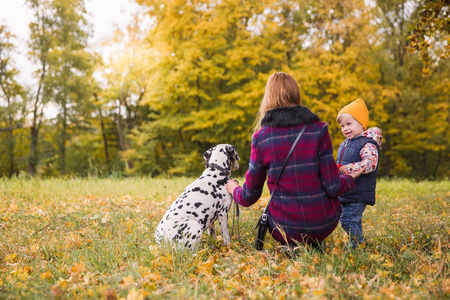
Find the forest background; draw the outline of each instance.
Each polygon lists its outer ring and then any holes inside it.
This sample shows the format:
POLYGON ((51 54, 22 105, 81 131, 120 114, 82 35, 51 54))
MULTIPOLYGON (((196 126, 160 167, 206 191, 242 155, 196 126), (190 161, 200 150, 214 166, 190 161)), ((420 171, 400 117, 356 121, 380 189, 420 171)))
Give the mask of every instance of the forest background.
POLYGON ((30 48, 29 59, 35 63, 35 83, 25 86, 18 83, 19 72, 14 63, 14 35, 5 24, 0 24, 0 176, 140 176, 197 175, 203 168, 203 152, 215 144, 226 143, 235 145, 241 157, 240 176, 246 171, 250 152, 250 141, 255 119, 268 77, 275 72, 288 72, 299 81, 303 103, 328 124, 335 151, 343 138, 335 118, 340 108, 355 99, 363 97, 370 111, 370 126, 379 126, 383 131, 384 142, 382 147, 380 175, 386 177, 405 177, 421 179, 445 178, 450 175, 449 133, 450 129, 449 38, 449 2, 442 0, 317 1, 263 0, 175 0, 169 1, 135 0, 142 7, 125 30, 117 30, 108 42, 113 52, 109 59, 102 58, 88 42, 92 27, 87 20, 84 0, 26 0, 27 6, 33 13, 28 42, 30 48), (55 117, 49 117, 45 112, 51 107, 55 112, 55 117))

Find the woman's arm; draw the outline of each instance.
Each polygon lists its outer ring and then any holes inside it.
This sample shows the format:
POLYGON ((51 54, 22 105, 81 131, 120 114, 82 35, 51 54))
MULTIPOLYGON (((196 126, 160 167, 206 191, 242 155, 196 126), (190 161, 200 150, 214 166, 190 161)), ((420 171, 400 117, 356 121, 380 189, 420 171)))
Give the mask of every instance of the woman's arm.
POLYGON ((251 153, 248 172, 247 170, 245 177, 245 182, 241 188, 238 183, 233 180, 229 180, 227 184, 227 189, 233 196, 233 197, 237 203, 245 207, 249 206, 257 202, 261 195, 266 177, 266 167, 263 163, 262 157, 258 152, 257 143, 255 137, 252 137, 251 153))
POLYGON ((338 168, 334 160, 333 156, 333 152, 332 145, 328 130, 328 125, 325 124, 322 128, 320 133, 319 144, 319 173, 321 180, 322 186, 327 195, 331 197, 336 197, 343 194, 349 190, 354 189, 354 177, 350 175, 340 175, 338 168))

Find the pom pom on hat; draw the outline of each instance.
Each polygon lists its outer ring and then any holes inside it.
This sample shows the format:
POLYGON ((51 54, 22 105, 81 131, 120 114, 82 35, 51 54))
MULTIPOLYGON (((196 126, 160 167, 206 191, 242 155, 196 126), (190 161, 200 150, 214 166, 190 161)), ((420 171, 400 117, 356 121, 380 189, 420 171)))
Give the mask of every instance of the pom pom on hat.
POLYGON ((347 113, 357 120, 364 128, 365 131, 367 128, 369 117, 369 112, 367 108, 363 99, 359 98, 359 99, 355 100, 341 109, 339 112, 336 120, 338 120, 341 114, 347 113))

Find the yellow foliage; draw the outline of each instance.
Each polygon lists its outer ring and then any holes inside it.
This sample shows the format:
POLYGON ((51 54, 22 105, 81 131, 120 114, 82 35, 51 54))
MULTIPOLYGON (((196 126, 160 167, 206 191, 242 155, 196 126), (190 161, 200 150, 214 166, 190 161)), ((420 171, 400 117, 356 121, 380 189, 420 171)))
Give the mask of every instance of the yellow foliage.
POLYGON ((10 262, 11 263, 16 261, 17 259, 17 253, 12 253, 14 254, 10 254, 5 256, 5 260, 6 262, 10 262))
POLYGON ((143 293, 135 289, 131 289, 128 293, 127 298, 125 299, 130 300, 143 300, 144 298, 144 297, 143 293))
POLYGON ((142 279, 143 277, 144 281, 149 281, 156 282, 160 281, 162 277, 158 272, 153 272, 149 271, 143 274, 142 275, 142 279))
POLYGON ((81 262, 76 263, 72 265, 70 272, 70 273, 72 276, 81 274, 82 273, 86 272, 85 264, 82 260, 81 262))
POLYGON ((259 283, 261 284, 259 286, 261 289, 267 287, 269 287, 269 289, 272 284, 272 279, 270 277, 266 276, 261 276, 259 279, 259 283))
POLYGON ((197 264, 196 273, 200 275, 213 275, 214 267, 214 265, 218 257, 217 255, 213 255, 213 256, 209 258, 206 262, 197 264))
POLYGON ((52 278, 53 276, 51 272, 49 271, 45 271, 47 272, 41 273, 40 274, 41 279, 48 280, 52 278))

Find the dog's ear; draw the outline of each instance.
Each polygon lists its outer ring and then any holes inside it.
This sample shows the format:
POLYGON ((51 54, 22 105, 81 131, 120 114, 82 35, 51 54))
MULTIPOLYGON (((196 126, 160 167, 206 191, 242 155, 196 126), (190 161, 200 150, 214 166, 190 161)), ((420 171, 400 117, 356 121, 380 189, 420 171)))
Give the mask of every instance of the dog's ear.
POLYGON ((233 145, 230 145, 226 147, 227 151, 231 156, 232 157, 237 161, 240 160, 239 156, 236 149, 233 145))
POLYGON ((212 152, 214 148, 210 148, 210 149, 204 152, 203 156, 205 160, 204 164, 206 168, 207 166, 208 168, 209 161, 211 157, 212 153, 212 152))

